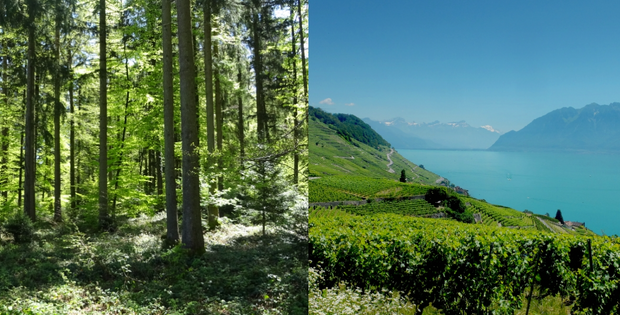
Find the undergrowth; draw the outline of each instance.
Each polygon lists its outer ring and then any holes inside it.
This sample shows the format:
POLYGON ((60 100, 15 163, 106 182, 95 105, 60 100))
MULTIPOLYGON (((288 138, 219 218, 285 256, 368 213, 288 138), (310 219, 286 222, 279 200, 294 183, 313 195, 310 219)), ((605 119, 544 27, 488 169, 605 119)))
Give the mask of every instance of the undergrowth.
POLYGON ((206 253, 199 257, 190 257, 181 246, 163 248, 161 236, 165 234, 165 214, 158 214, 152 217, 143 216, 135 219, 119 219, 116 233, 91 233, 71 222, 56 224, 44 216, 37 221, 32 243, 16 244, 9 233, 0 234, 0 314, 304 314, 308 312, 307 261, 307 243, 290 232, 272 229, 266 237, 261 236, 259 227, 236 224, 224 219, 220 228, 212 232, 205 232, 206 253))

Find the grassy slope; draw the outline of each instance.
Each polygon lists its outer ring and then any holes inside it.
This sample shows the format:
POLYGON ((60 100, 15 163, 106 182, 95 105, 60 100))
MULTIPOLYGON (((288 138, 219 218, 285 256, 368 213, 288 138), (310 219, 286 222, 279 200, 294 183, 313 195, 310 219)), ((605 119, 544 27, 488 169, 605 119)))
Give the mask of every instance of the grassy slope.
POLYGON ((396 152, 391 155, 391 159, 395 163, 391 166, 395 173, 388 172, 388 163, 387 154, 391 149, 387 147, 382 147, 378 150, 355 140, 351 141, 359 146, 355 146, 338 135, 326 125, 310 117, 309 144, 310 148, 309 161, 310 177, 317 177, 339 175, 346 175, 363 176, 377 178, 387 178, 396 180, 400 179, 400 170, 405 169, 409 181, 426 184, 434 184, 439 176, 431 172, 419 168, 396 152))

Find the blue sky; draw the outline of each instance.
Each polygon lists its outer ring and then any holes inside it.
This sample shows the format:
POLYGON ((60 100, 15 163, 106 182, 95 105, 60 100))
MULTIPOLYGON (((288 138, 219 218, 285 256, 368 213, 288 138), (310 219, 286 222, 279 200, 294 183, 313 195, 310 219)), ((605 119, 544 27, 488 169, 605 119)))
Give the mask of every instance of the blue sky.
POLYGON ((531 121, 553 110, 564 107, 579 108, 591 103, 607 104, 620 101, 620 1, 493 1, 437 0, 417 1, 313 0, 310 6, 310 35, 312 42, 310 64, 310 104, 332 112, 348 113, 377 120, 401 117, 408 121, 425 122, 439 121, 446 122, 465 120, 472 126, 490 125, 502 132, 521 129, 531 121))

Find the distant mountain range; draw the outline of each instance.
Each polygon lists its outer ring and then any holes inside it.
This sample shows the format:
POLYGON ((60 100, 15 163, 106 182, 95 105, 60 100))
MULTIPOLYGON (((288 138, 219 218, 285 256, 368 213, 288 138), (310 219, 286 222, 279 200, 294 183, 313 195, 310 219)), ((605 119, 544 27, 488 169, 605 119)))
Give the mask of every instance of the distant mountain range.
POLYGON ((425 123, 407 122, 402 117, 384 121, 374 121, 368 118, 362 119, 381 135, 396 148, 401 149, 487 149, 500 137, 500 133, 489 125, 478 127, 471 126, 464 121, 444 123, 437 121, 430 123, 425 123))
POLYGON ((535 120, 519 131, 511 131, 501 136, 489 149, 496 151, 578 151, 601 152, 620 152, 620 103, 613 103, 608 105, 591 104, 579 109, 568 107, 555 110, 535 120))

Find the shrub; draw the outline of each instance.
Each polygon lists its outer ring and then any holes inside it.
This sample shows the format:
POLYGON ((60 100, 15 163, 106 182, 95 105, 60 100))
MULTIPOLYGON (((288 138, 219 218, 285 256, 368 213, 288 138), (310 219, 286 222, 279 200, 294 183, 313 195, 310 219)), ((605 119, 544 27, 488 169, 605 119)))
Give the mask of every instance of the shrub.
POLYGON ((448 193, 446 189, 442 187, 435 187, 428 190, 425 195, 425 200, 429 203, 435 206, 437 206, 438 201, 442 202, 448 198, 448 193))
POLYGON ((31 220, 25 213, 21 211, 17 211, 4 225, 5 230, 10 234, 13 235, 15 243, 28 243, 32 241, 34 233, 34 226, 31 220))

